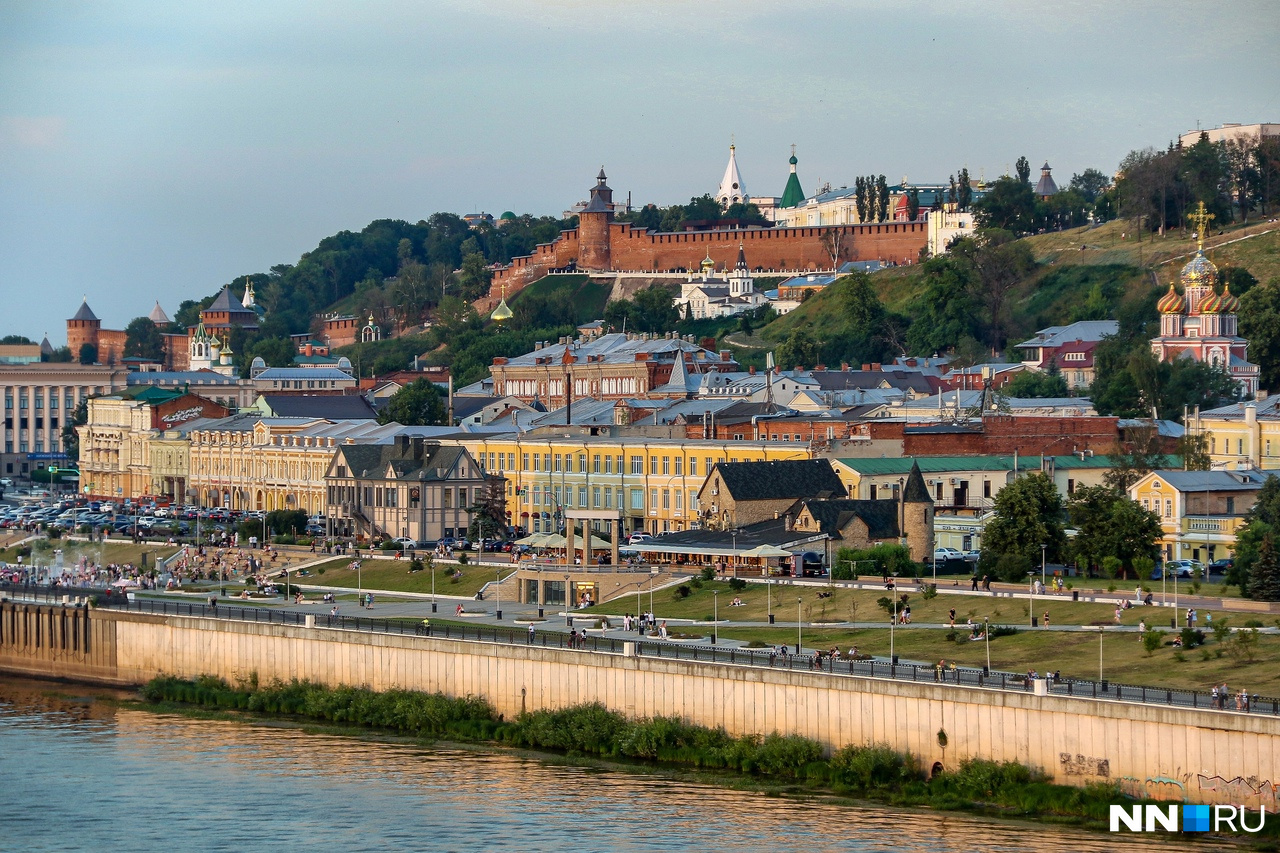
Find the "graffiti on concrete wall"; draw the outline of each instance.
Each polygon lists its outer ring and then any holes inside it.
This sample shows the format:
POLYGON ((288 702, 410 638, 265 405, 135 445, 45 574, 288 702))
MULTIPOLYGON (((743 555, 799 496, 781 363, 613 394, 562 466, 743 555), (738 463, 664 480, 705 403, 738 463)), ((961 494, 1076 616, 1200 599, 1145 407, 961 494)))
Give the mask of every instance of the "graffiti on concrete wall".
POLYGON ((1220 776, 1212 776, 1196 775, 1200 795, 1198 802, 1213 804, 1235 804, 1253 807, 1265 806, 1275 810, 1280 803, 1278 793, 1280 786, 1269 780, 1261 780, 1254 777, 1247 778, 1239 777, 1228 780, 1220 776))
POLYGON ((1178 780, 1167 777, 1148 777, 1144 780, 1129 775, 1118 779, 1121 793, 1127 796, 1137 799, 1151 799, 1165 801, 1189 802, 1184 783, 1178 780))
POLYGON ((1062 773, 1067 776, 1094 776, 1102 778, 1110 778, 1110 768, 1109 759, 1089 757, 1078 754, 1074 755, 1063 751, 1059 757, 1062 773))

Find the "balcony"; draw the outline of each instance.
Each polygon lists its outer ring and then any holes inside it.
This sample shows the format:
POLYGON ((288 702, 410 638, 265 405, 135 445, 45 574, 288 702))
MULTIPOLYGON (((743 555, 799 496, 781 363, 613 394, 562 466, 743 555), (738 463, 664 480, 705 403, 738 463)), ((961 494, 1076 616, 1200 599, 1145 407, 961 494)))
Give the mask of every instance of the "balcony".
POLYGON ((1245 523, 1245 517, 1241 515, 1189 515, 1182 518, 1181 533, 1185 536, 1205 536, 1209 535, 1234 536, 1245 523))

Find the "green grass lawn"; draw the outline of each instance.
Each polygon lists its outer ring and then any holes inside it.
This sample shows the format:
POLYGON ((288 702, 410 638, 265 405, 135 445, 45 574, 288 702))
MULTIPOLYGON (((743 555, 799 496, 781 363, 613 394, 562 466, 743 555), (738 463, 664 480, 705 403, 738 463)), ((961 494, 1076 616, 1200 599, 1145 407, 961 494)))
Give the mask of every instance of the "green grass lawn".
MULTIPOLYGON (((409 574, 409 560, 363 560, 360 572, 350 569, 352 558, 343 557, 307 568, 308 576, 294 579, 303 583, 323 586, 356 588, 358 583, 366 590, 431 594, 432 590, 432 572, 425 571, 409 574)), ((440 595, 473 597, 486 583, 496 580, 499 567, 505 577, 513 569, 508 562, 464 566, 438 565, 435 571, 435 592, 440 595), (461 580, 454 581, 451 576, 456 570, 462 573, 461 580)))
MULTIPOLYGON (((719 591, 718 617, 724 622, 765 621, 770 610, 778 620, 795 623, 798 603, 803 622, 887 622, 891 615, 876 603, 891 594, 886 590, 853 590, 836 587, 797 586, 774 584, 770 589, 759 583, 749 583, 745 589, 735 593, 727 582, 709 582, 680 599, 675 587, 655 592, 653 609, 659 618, 709 620, 714 613, 713 592, 719 591), (735 597, 742 601, 742 606, 730 606, 735 597), (829 598, 818 598, 819 592, 829 592, 829 598)), ((956 624, 963 626, 967 618, 980 623, 985 617, 998 624, 1029 625, 1027 596, 1008 598, 981 594, 939 595, 929 600, 903 585, 901 594, 907 594, 914 623, 948 623, 950 609, 956 609, 956 624)), ((1073 602, 1069 595, 1035 597, 1031 610, 1038 619, 1048 611, 1051 625, 1089 625, 1095 622, 1114 624, 1114 605, 1073 602)), ((1137 607, 1122 611, 1121 624, 1136 626, 1145 618, 1149 624, 1172 617, 1172 609, 1137 607)), ((625 597, 586 609, 584 613, 621 613, 634 611, 634 598, 625 597)), ((1244 622, 1244 615, 1234 613, 1236 625, 1244 622)), ((648 608, 647 594, 642 601, 642 607, 648 608)))
MULTIPOLYGON (((129 543, 112 543, 100 544, 81 541, 51 540, 51 549, 33 548, 31 557, 24 558, 23 562, 47 565, 54 559, 53 552, 59 549, 63 551, 64 565, 72 565, 83 555, 104 565, 115 564, 126 564, 139 565, 142 554, 146 553, 148 567, 154 567, 156 560, 167 558, 178 551, 179 547, 147 543, 136 545, 129 543)), ((17 563, 17 549, 12 547, 7 549, 0 549, 0 561, 17 563)))

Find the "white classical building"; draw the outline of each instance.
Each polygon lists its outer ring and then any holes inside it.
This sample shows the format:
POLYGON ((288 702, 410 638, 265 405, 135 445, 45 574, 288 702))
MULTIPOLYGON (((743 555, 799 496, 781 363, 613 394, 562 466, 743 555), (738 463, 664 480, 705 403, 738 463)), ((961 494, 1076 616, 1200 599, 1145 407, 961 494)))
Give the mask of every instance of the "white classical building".
POLYGON ((679 310, 692 320, 730 316, 752 310, 767 303, 766 297, 754 290, 753 279, 747 266, 743 248, 740 244, 738 258, 733 269, 721 274, 715 272, 715 263, 709 256, 700 264, 700 274, 690 274, 681 287, 681 296, 673 301, 679 310))

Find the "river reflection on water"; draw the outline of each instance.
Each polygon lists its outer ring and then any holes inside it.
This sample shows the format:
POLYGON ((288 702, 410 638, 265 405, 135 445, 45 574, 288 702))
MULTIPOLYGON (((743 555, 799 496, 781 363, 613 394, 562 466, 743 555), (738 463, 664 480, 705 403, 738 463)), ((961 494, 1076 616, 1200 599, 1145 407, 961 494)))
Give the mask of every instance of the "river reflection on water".
POLYGON ((893 851, 1036 851, 1040 853, 1099 853, 1116 850, 1176 850, 1167 839, 1109 835, 948 815, 782 799, 670 779, 649 773, 574 767, 507 754, 418 747, 307 733, 284 727, 203 720, 124 709, 96 700, 110 692, 0 677, 0 785, 5 801, 0 816, 0 850, 268 850, 576 851, 769 851, 893 851))

